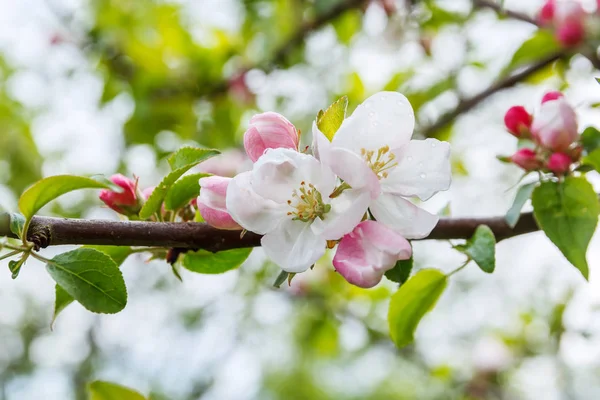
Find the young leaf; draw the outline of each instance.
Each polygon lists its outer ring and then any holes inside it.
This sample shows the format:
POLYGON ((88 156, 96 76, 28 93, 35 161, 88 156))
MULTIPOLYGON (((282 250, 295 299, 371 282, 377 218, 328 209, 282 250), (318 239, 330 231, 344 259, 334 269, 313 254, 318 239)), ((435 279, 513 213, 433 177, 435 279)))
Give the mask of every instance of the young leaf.
POLYGON ((503 75, 509 73, 517 68, 546 57, 560 49, 560 45, 551 31, 542 29, 535 31, 533 36, 524 42, 514 54, 511 60, 504 70, 503 75))
POLYGON ((588 279, 588 266, 586 258, 587 248, 596 228, 600 207, 597 196, 591 184, 583 177, 567 177, 561 182, 544 182, 533 191, 532 202, 534 209, 534 216, 538 224, 548 237, 561 251, 566 258, 588 279))
POLYGON ((331 105, 323 113, 319 113, 316 122, 317 126, 326 137, 331 141, 344 120, 345 119, 348 102, 347 96, 343 96, 331 105))
MULTIPOLYGON (((133 253, 131 247, 121 246, 117 246, 88 245, 80 247, 98 250, 107 255, 114 261, 116 265, 120 267, 127 257, 133 253)), ((74 301, 74 298, 56 283, 55 288, 55 296, 54 313, 51 323, 51 327, 60 313, 69 305, 74 301)))
POLYGON ((586 153, 589 154, 600 147, 600 131, 593 127, 588 127, 581 133, 581 142, 583 146, 586 153))
POLYGON ((592 151, 587 155, 582 158, 582 166, 584 166, 591 167, 593 170, 600 171, 600 148, 599 148, 592 151))
POLYGON ((494 234, 488 226, 484 225, 479 225, 472 237, 468 239, 465 245, 454 246, 455 248, 470 257, 484 272, 491 273, 495 270, 495 246, 496 242, 494 234))
POLYGON ((520 217, 522 208, 526 202, 530 197, 538 182, 534 182, 522 185, 518 190, 515 197, 514 201, 511 207, 508 211, 505 217, 506 222, 511 228, 515 227, 520 217))
POLYGON ((169 159, 169 163, 174 170, 166 176, 154 190, 140 211, 139 215, 141 219, 147 219, 160 210, 162 203, 173 185, 180 177, 190 169, 199 163, 219 153, 217 150, 211 150, 187 147, 181 149, 172 155, 169 159))
POLYGON ((58 175, 45 178, 37 182, 23 193, 20 198, 18 204, 20 210, 26 219, 30 218, 45 205, 49 202, 62 195, 71 191, 88 188, 107 188, 106 185, 93 179, 85 177, 65 175, 58 175))
POLYGON ((25 218, 21 214, 17 213, 8 213, 10 220, 10 228, 11 232, 20 237, 21 237, 25 222, 25 218))
POLYGON ((107 255, 97 250, 88 248, 80 248, 69 252, 60 254, 49 261, 46 266, 47 270, 56 283, 62 287, 66 292, 90 311, 101 313, 117 313, 125 307, 127 300, 127 293, 122 274, 115 262, 107 255))
POLYGON ((210 176, 210 174, 200 173, 192 174, 183 177, 173 184, 166 196, 164 201, 166 210, 176 210, 188 204, 191 200, 199 195, 200 188, 199 181, 200 178, 210 176))
POLYGON ((146 398, 138 392, 123 386, 114 383, 102 381, 96 381, 88 384, 88 391, 90 396, 90 400, 146 400, 146 398))
POLYGON ((188 252, 183 259, 183 266, 190 271, 205 274, 219 274, 239 267, 247 258, 251 252, 253 248, 242 248, 212 253, 205 250, 199 250, 195 252, 188 252))
POLYGON ((405 283, 410 275, 413 265, 413 259, 411 255, 411 258, 407 260, 400 260, 396 262, 395 266, 391 269, 385 272, 385 276, 390 280, 398 283, 401 285, 405 283))
POLYGON ((193 166, 214 156, 220 154, 219 150, 188 147, 183 147, 174 153, 168 158, 168 162, 170 166, 172 171, 174 171, 187 166, 193 166))
POLYGON ((438 270, 432 269, 425 269, 418 272, 404 284, 400 287, 398 291, 392 296, 388 314, 388 321, 391 338, 398 348, 402 347, 412 342, 417 325, 426 313, 433 308, 439 298, 447 285, 447 276, 438 270))

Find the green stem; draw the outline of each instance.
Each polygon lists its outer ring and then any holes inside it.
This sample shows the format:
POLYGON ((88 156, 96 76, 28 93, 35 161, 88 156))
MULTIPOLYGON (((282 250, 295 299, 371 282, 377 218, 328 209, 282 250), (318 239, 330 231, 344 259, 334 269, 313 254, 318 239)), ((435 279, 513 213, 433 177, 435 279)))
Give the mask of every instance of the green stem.
POLYGON ((2 256, 0 256, 0 260, 5 260, 3 259, 9 258, 22 252, 22 250, 15 250, 2 256))
POLYGON ((32 252, 31 251, 30 255, 38 260, 42 262, 47 263, 51 262, 51 260, 39 255, 39 254, 32 252))
POLYGON ((447 277, 449 277, 460 271, 468 265, 468 264, 471 260, 470 256, 463 264, 454 270, 447 274, 447 277))

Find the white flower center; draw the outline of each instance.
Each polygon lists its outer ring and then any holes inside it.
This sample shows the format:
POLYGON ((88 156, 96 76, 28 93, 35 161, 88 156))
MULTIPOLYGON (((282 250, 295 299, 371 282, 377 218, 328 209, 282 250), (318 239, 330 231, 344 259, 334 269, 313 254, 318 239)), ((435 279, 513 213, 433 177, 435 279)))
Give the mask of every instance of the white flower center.
POLYGON ((299 220, 305 222, 310 222, 314 220, 318 217, 322 217, 331 210, 331 205, 324 203, 320 192, 310 182, 307 186, 303 180, 300 184, 299 189, 293 191, 291 199, 286 202, 293 209, 286 214, 293 217, 292 220, 299 220))
POLYGON ((389 146, 380 147, 377 151, 373 150, 367 150, 363 148, 361 150, 361 154, 371 169, 372 169, 379 179, 386 178, 388 177, 388 171, 399 164, 395 161, 395 156, 390 150, 389 146))

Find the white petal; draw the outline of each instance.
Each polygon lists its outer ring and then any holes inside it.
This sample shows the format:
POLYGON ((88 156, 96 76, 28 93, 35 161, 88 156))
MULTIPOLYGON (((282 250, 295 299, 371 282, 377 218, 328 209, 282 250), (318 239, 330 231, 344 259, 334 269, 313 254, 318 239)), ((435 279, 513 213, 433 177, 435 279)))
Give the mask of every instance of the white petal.
POLYGON ((383 193, 380 197, 370 205, 370 209, 375 218, 380 222, 389 227, 408 239, 418 239, 427 237, 437 224, 439 217, 428 212, 418 207, 409 201, 399 196, 393 194, 383 193))
POLYGON ((300 153, 296 151, 282 148, 267 150, 265 154, 256 161, 252 173, 252 188, 261 196, 279 203, 285 203, 291 199, 293 191, 299 189, 303 181, 307 184, 312 183, 324 196, 328 196, 333 190, 336 178, 329 168, 310 155, 300 153))
POLYGON ((369 150, 375 150, 387 145, 391 148, 398 148, 409 141, 413 133, 415 122, 414 112, 407 98, 402 94, 395 92, 379 92, 358 106, 352 115, 344 121, 332 141, 333 146, 347 148, 358 154, 362 148, 369 150))
POLYGON ((351 189, 353 190, 346 190, 339 196, 331 200, 331 211, 325 215, 323 220, 318 218, 313 222, 312 226, 313 232, 324 237, 324 239, 331 240, 336 240, 353 230, 356 225, 361 221, 371 200, 369 192, 365 190, 351 189))
POLYGON ((349 150, 342 148, 332 148, 329 152, 329 165, 333 172, 355 189, 359 189, 366 188, 370 193, 373 199, 378 197, 381 191, 381 186, 378 177, 368 165, 363 158, 349 150))
POLYGON ((313 140, 312 144, 313 152, 314 157, 323 162, 328 163, 328 158, 329 150, 331 147, 331 143, 324 134, 320 130, 317 126, 316 121, 313 121, 312 131, 313 135, 313 140))
POLYGON ((311 228, 311 224, 299 221, 286 220, 274 231, 262 237, 261 244, 267 256, 275 263, 287 272, 298 273, 306 270, 320 259, 324 255, 326 248, 326 240, 319 236, 314 234, 311 228))
POLYGON ((250 184, 251 172, 249 171, 237 175, 230 183, 227 190, 226 201, 227 210, 234 220, 247 230, 260 234, 264 234, 275 229, 282 219, 286 218, 286 206, 278 204, 260 196, 253 191, 250 184))
POLYGON ((428 139, 424 140, 414 140, 394 151, 398 165, 389 171, 389 176, 381 181, 383 191, 409 197, 416 196, 425 201, 439 191, 447 190, 451 184, 450 147, 449 142, 441 142, 435 139, 428 139))

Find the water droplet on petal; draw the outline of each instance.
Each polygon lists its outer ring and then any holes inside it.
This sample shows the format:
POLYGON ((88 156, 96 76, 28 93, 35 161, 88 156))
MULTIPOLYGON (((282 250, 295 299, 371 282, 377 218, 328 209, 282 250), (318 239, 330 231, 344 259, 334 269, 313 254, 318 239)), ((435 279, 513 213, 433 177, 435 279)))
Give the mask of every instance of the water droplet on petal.
POLYGON ((370 102, 367 102, 364 104, 366 108, 370 108, 371 106, 370 102))
POLYGON ((374 127, 378 125, 379 124, 375 121, 373 121, 372 123, 372 127, 373 125, 374 127))
POLYGON ((413 160, 413 157, 412 156, 408 156, 407 158, 407 162, 408 160, 409 162, 413 160))
POLYGON ((425 179, 427 175, 425 173, 421 173, 420 175, 421 179, 425 179))
POLYGON ((432 142, 431 145, 432 148, 435 148, 436 147, 436 143, 434 142, 432 142))
POLYGON ((381 100, 384 101, 388 98, 385 96, 381 96, 381 100))
POLYGON ((372 118, 376 115, 375 114, 372 110, 369 114, 369 117, 372 118))
POLYGON ((421 162, 418 164, 419 168, 422 168, 423 167, 423 163, 421 162))
POLYGON ((402 106, 403 104, 403 102, 402 101, 398 101, 397 104, 398 106, 402 106))

